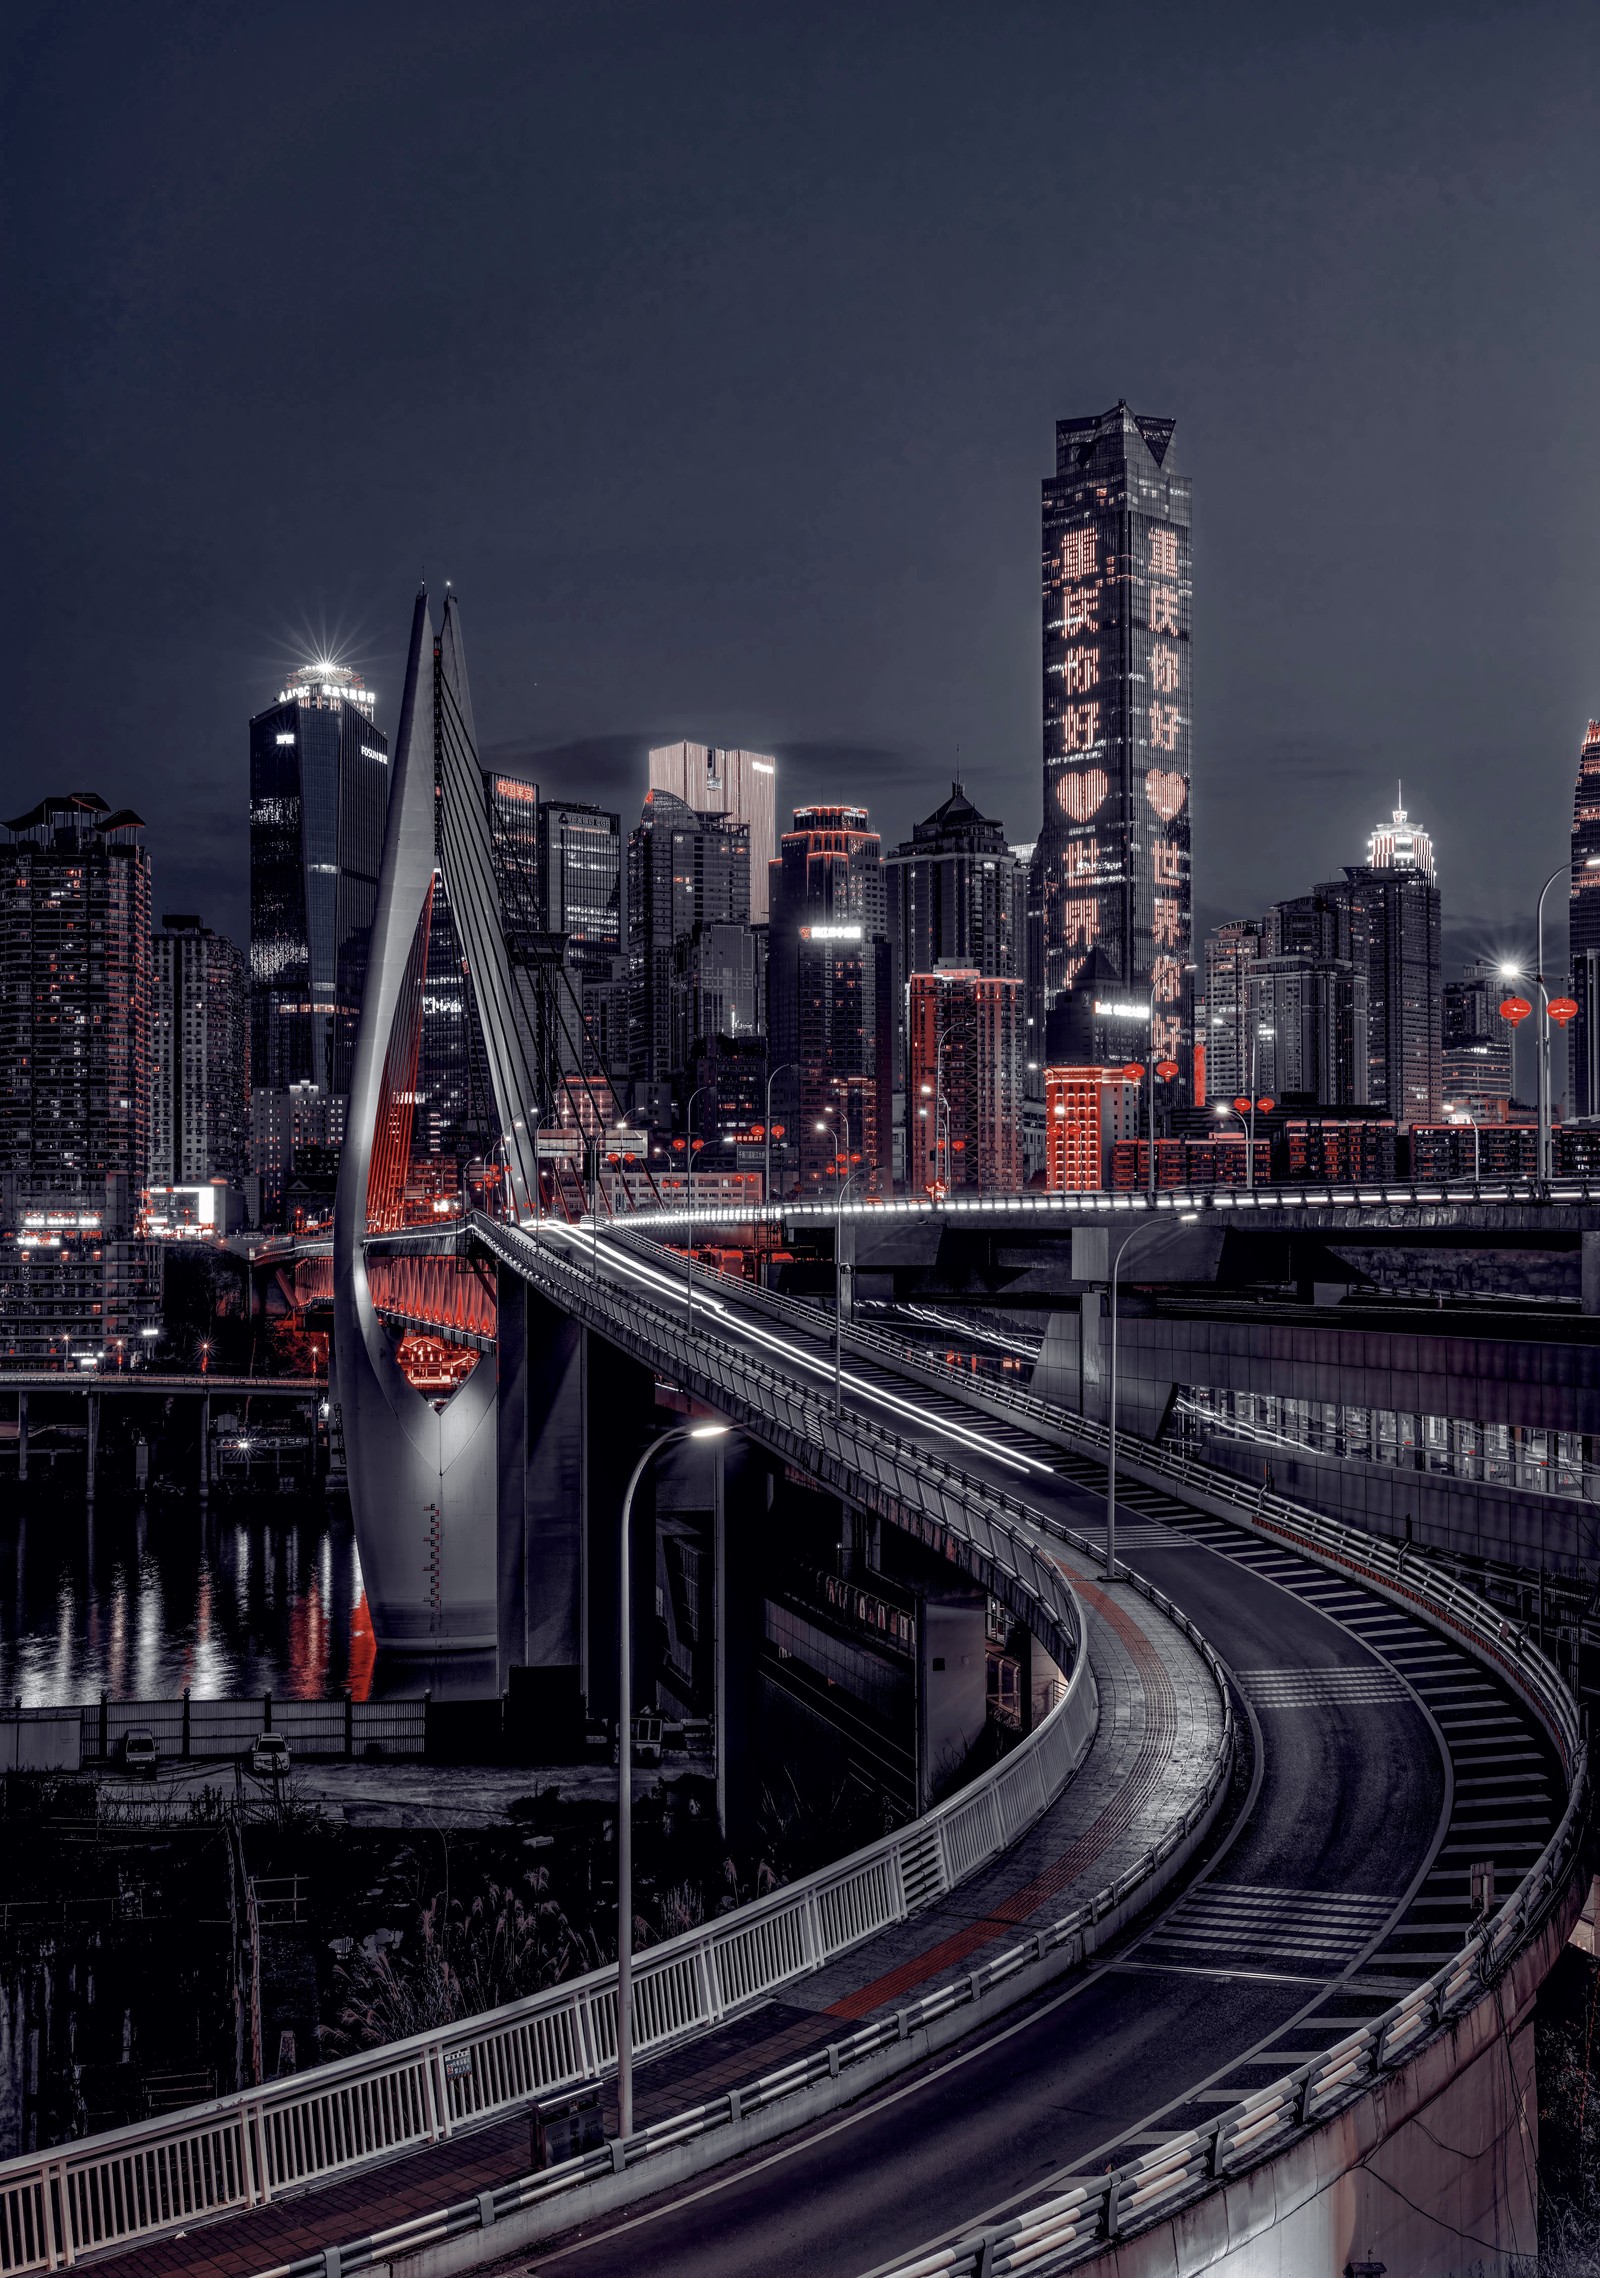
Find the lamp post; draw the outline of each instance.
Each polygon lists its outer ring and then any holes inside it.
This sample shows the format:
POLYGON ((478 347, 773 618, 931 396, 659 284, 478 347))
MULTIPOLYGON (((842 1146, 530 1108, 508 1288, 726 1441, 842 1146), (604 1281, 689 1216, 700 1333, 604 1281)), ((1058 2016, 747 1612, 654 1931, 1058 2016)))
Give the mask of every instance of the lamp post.
POLYGON ((687 1218, 686 1243, 686 1322, 692 1320, 693 1223, 693 1118, 695 1103, 706 1091, 714 1089, 713 1085, 700 1085, 691 1093, 686 1112, 685 1157, 685 1206, 687 1218))
POLYGON ((786 1063, 770 1071, 766 1080, 765 1095, 766 1100, 765 1141, 764 1200, 770 1205, 773 1199, 772 1186, 772 1095, 774 1083, 778 1077, 791 1072, 799 1072, 799 1063, 786 1063))
MULTIPOLYGON (((1549 1039, 1551 999, 1543 969, 1543 913, 1546 894, 1558 878, 1571 875, 1570 864, 1563 864, 1554 869, 1541 888, 1536 908, 1536 968, 1531 977, 1539 994, 1539 1027, 1536 1041, 1537 1065, 1537 1169, 1540 1180, 1548 1181, 1553 1171, 1552 1116, 1549 1039)), ((1522 978, 1520 968, 1511 963, 1500 966, 1502 978, 1522 978)), ((1600 870, 1600 854, 1586 858, 1584 870, 1600 870)))
MULTIPOLYGON (((1115 1580, 1116 1458, 1118 1379, 1118 1294, 1120 1267, 1124 1256, 1143 1235, 1163 1230, 1163 1220, 1152 1219, 1135 1229, 1120 1246, 1113 1262, 1110 1284, 1110 1332, 1109 1421, 1106 1500, 1106 1580, 1115 1580)), ((1198 1220, 1198 1211, 1179 1213, 1178 1223, 1192 1223, 1198 1220)))
MULTIPOLYGON (((848 1188, 865 1168, 864 1164, 855 1171, 846 1171, 836 1191, 835 1236, 834 1403, 835 1419, 842 1415, 842 1238, 843 1202, 848 1188)), ((839 1128, 836 1120, 833 1127, 837 1158, 848 1167, 848 1121, 845 1127, 844 1144, 841 1150, 839 1128)), ((825 1121, 819 1121, 816 1126, 817 1132, 826 1132, 830 1127, 825 1121)))
POLYGON ((618 1968, 616 2037, 618 2068, 619 2139, 631 2136, 633 2119, 631 1983, 632 1979, 632 1864, 631 1726, 632 1712, 631 1631, 632 1627, 630 1536, 633 1499, 647 1466, 667 1447, 683 1439, 714 1439, 726 1436, 732 1428, 722 1423, 677 1426, 652 1442, 638 1460, 627 1483, 621 1510, 620 1535, 618 1633, 619 1646, 618 1711, 618 1968))

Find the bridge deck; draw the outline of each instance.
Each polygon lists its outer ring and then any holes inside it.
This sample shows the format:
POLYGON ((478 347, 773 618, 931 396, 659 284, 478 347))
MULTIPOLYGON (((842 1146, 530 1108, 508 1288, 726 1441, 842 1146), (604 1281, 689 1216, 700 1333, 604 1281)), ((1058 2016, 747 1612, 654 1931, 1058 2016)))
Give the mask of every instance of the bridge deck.
MULTIPOLYGON (((1132 1592, 1107 1598, 1075 1552, 1061 1557, 1090 1610, 1089 1653, 1102 1704, 1099 1729, 1078 1775, 1020 1843, 935 1906, 715 2032, 663 2053, 640 2068, 636 2090, 637 2124, 644 2125, 752 2079, 971 1968, 987 1947, 1058 1918, 1130 1867, 1206 1790, 1222 1734, 1222 1704, 1201 1656, 1173 1624, 1132 1592)), ((522 2175, 529 2167, 529 2125, 524 2118, 494 2126, 250 2214, 224 2218, 187 2234, 95 2260, 95 2269, 130 2278, 245 2278, 522 2175)))

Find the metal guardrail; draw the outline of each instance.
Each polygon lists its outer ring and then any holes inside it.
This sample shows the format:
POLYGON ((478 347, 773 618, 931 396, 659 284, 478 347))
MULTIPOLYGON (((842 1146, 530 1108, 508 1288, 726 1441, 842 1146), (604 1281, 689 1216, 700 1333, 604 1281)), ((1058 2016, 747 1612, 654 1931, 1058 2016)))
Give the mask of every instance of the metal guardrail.
MULTIPOLYGON (((635 2047, 642 2052, 715 2024, 934 1902, 1009 1845, 1058 1794, 1091 1739, 1097 1712, 1077 1603, 1060 1568, 1031 1537, 1022 1511, 876 1427, 836 1420, 782 1378, 696 1327, 693 1337, 649 1302, 596 1285, 534 1243, 494 1228, 501 1255, 577 1309, 596 1311, 616 1338, 677 1369, 727 1408, 760 1424, 764 1439, 827 1474, 960 1560, 1037 1630, 1070 1677, 1063 1698, 1024 1742, 961 1794, 847 1860, 639 1956, 634 1975, 635 2047)), ((614 1966, 482 2016, 199 2107, 0 2165, 0 2274, 49 2270, 214 2214, 265 2204, 283 2192, 433 2142, 609 2070, 615 2063, 616 1994, 614 1966)))
MULTIPOLYGON (((977 2002, 1056 1953, 1064 1970, 1082 1962, 1092 1930, 1137 1893, 1213 1813, 1232 1768, 1236 1728, 1225 1668, 1199 1630, 1163 1593, 1140 1577, 1130 1577, 1136 1590, 1179 1627, 1204 1658, 1224 1703, 1224 1732, 1206 1789, 1132 1866, 1082 1904, 933 1992, 807 2055, 707 2102, 674 2114, 618 2142, 339 2247, 341 2278, 505 2220, 605 2177, 648 2166, 658 2156, 774 2106, 823 2080, 838 2078, 886 2049, 911 2040, 940 2020, 977 2002)), ((323 2278, 326 2258, 321 2251, 259 2274, 259 2278, 323 2278)))

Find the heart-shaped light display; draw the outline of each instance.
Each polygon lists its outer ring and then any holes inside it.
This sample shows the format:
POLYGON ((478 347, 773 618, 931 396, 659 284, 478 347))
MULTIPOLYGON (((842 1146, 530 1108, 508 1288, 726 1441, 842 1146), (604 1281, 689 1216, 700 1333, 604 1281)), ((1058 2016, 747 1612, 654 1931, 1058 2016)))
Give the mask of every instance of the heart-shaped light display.
POLYGON ((1169 822, 1183 809, 1187 795, 1187 784, 1182 775, 1175 771, 1152 769, 1147 775, 1145 784, 1147 797, 1156 814, 1165 822, 1169 822))
POLYGON ((1097 812, 1108 794, 1109 782, 1106 772, 1098 767, 1063 774, 1057 784, 1057 796, 1065 814, 1079 822, 1086 821, 1097 812))

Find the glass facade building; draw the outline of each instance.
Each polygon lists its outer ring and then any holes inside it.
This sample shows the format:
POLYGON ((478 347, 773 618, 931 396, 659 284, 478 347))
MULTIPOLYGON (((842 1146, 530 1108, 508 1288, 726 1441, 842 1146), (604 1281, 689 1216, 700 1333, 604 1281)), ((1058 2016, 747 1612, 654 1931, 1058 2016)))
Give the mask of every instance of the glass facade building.
POLYGON ((1121 402, 1105 415, 1057 422, 1055 475, 1044 482, 1042 532, 1044 808, 1040 839, 1044 980, 1047 1001, 1071 990, 1092 950, 1122 990, 1152 1002, 1152 1058, 1178 1062, 1180 1095, 1192 1090, 1190 819, 1191 729, 1191 485, 1168 466, 1174 421, 1135 415, 1121 402))
POLYGON ((166 914, 152 937, 151 1110, 150 1183, 160 1186, 215 1179, 241 1180, 250 1167, 247 968, 237 945, 201 924, 198 916, 166 914))
POLYGON ((544 801, 537 808, 536 891, 537 922, 544 931, 565 937, 570 965, 589 983, 602 984, 609 980, 615 960, 623 955, 623 846, 620 815, 585 803, 544 801))
POLYGON ((774 1117, 797 1142, 791 1154, 803 1192, 825 1191, 836 1175, 837 1159, 846 1136, 853 1167, 867 1171, 861 1184, 882 1183, 892 1175, 891 1133, 893 1065, 892 960, 886 935, 882 844, 862 807, 832 806, 797 809, 773 867, 768 950, 769 1053, 774 1070, 774 1117))
POLYGON ((1571 993, 1579 1006, 1570 1031, 1570 1077, 1567 1102, 1569 1116, 1600 1117, 1600 871, 1585 868, 1591 858, 1600 857, 1600 722, 1589 721, 1581 748, 1573 811, 1569 922, 1571 993))
POLYGON ((250 722, 251 945, 251 1065, 253 1082, 277 1089, 308 1081, 340 1095, 348 1091, 374 910, 389 783, 388 742, 373 720, 375 697, 353 673, 320 664, 293 673, 276 704, 250 722))
POLYGON ((771 755, 737 749, 724 749, 686 741, 649 750, 649 787, 670 793, 696 812, 721 814, 747 826, 751 853, 750 922, 765 925, 769 914, 769 866, 776 854, 776 764, 771 755))

